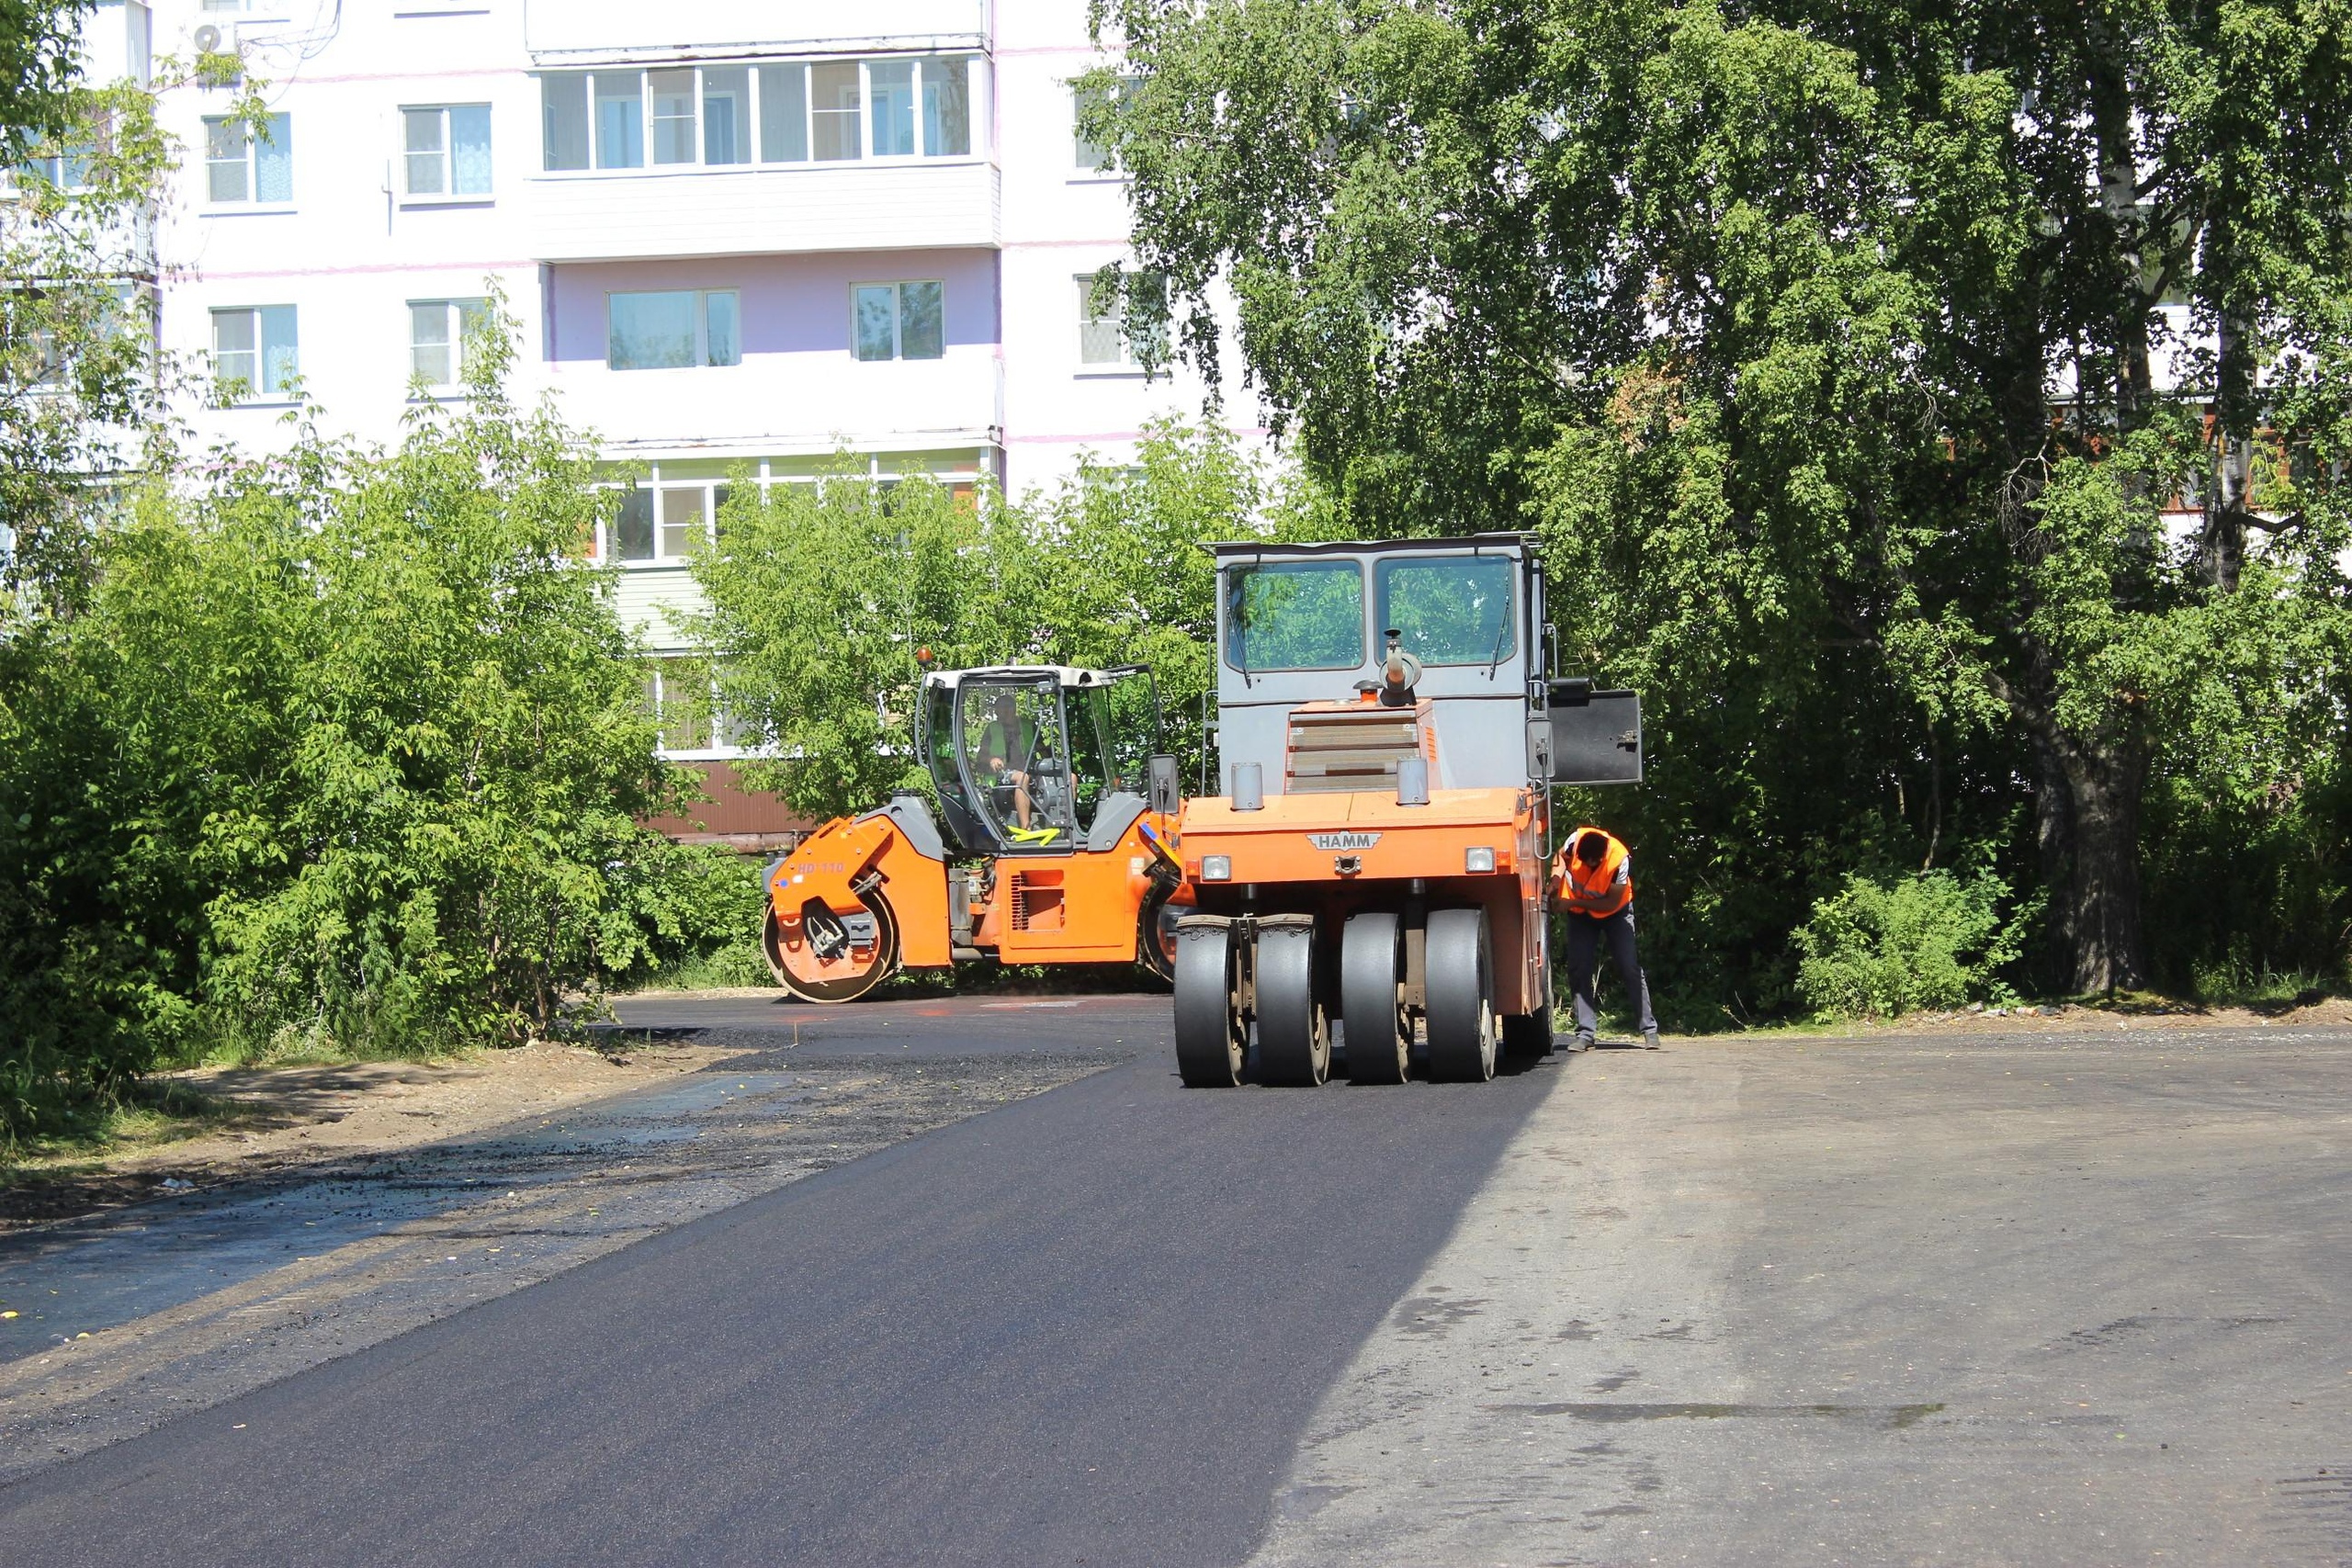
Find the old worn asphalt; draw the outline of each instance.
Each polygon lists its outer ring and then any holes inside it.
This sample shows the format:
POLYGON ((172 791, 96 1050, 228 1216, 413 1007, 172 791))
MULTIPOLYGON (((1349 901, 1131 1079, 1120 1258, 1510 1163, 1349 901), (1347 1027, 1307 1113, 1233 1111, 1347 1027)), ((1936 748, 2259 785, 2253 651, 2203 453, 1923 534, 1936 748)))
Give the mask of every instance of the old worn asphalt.
POLYGON ((777 1062, 878 1054, 1100 1050, 1105 1071, 876 1154, 0 1490, 0 1563, 1272 1563, 2352 1562, 2352 1045, 2344 1032, 1704 1043, 1555 1059, 1488 1086, 1186 1094, 1170 1074, 1162 1002, 1126 998, 1046 1005, 911 1003, 820 1014, 747 1001, 631 1021, 776 1032, 777 1062))

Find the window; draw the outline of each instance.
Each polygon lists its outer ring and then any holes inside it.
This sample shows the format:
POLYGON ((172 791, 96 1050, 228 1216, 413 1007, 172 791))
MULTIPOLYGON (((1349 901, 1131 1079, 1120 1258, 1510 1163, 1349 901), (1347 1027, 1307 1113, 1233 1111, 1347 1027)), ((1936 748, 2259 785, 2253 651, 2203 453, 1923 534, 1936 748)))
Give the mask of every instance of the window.
POLYGON ((748 67, 708 69, 702 72, 703 163, 711 165, 741 164, 750 162, 752 114, 748 67))
POLYGON ((284 398, 292 397, 299 374, 296 309, 288 305, 212 310, 214 373, 219 381, 243 398, 284 398))
POLYGON ((435 389, 462 384, 468 350, 489 320, 488 299, 463 299, 410 301, 411 374, 435 389))
POLYGON ((1108 147, 1090 141, 1083 128, 1083 118, 1089 109, 1108 100, 1114 108, 1125 104, 1136 89, 1136 78, 1122 77, 1111 95, 1082 88, 1073 88, 1073 109, 1075 164, 1080 169, 1108 175, 1118 173, 1115 158, 1108 147))
POLYGON ((705 547, 713 536, 713 520, 726 503, 730 487, 725 482, 671 483, 659 479, 623 491, 620 508, 611 531, 612 557, 623 562, 679 564, 705 547))
POLYGON ((805 162, 808 155, 807 82, 807 68, 797 65, 762 66, 758 72, 760 101, 760 157, 763 162, 805 162))
POLYGON ((697 160, 697 120, 695 73, 692 68, 651 71, 647 75, 647 98, 651 118, 651 162, 658 165, 691 164, 697 160))
POLYGON ((279 114, 267 116, 259 135, 243 119, 207 117, 205 120, 207 199, 214 205, 240 203, 285 203, 292 201, 290 116, 279 114))
POLYGON ((492 188, 490 106, 482 105, 410 107, 402 109, 405 191, 411 197, 468 196, 488 194, 492 188))
POLYGON ((943 285, 937 281, 857 285, 853 288, 854 351, 858 360, 936 359, 944 356, 943 285))
POLYGON ((710 749, 713 700, 708 663, 690 657, 659 657, 646 660, 645 710, 658 727, 658 744, 664 752, 696 751, 710 749))
POLYGON ((925 155, 935 157, 968 155, 970 149, 967 61, 962 59, 928 59, 922 62, 922 97, 925 155))
POLYGON ((871 95, 871 154, 876 157, 913 156, 916 151, 915 67, 912 61, 876 62, 867 68, 871 95))
POLYGON ((1357 668, 1364 662, 1363 587, 1360 565, 1352 561, 1295 561, 1238 565, 1226 570, 1226 657, 1228 663, 1240 670, 1337 670, 1357 668))
POLYGON ((1403 646, 1428 665, 1498 663, 1514 653, 1516 572, 1511 559, 1498 555, 1393 558, 1380 562, 1375 569, 1377 625, 1399 628, 1403 646))
POLYGON ((728 713, 720 705, 715 669, 707 660, 692 656, 659 655, 645 660, 644 711, 658 726, 658 745, 664 754, 699 756, 739 751, 756 743, 756 734, 748 724, 728 713))
POLYGON ((595 166, 599 168, 637 168, 644 165, 644 142, 642 75, 639 73, 594 73, 595 166))
POLYGON ((89 175, 97 152, 96 142, 85 138, 69 142, 57 153, 28 157, 12 172, 19 186, 35 177, 60 191, 72 192, 89 189, 89 175))
POLYGON ((543 166, 550 171, 740 165, 888 158, 968 156, 971 150, 970 58, 965 56, 779 64, 658 67, 651 70, 554 73, 542 75, 543 166))
POLYGON ((543 166, 549 171, 587 169, 590 165, 589 102, 587 76, 579 73, 550 74, 541 79, 543 117, 543 166))
MULTIPOLYGON (((1098 301, 1095 291, 1099 274, 1078 275, 1079 355, 1080 366, 1109 369, 1136 367, 1136 345, 1126 320, 1124 299, 1116 296, 1098 301)), ((1165 281, 1157 275, 1144 275, 1132 282, 1164 292, 1165 281)))
POLYGON ((608 367, 616 370, 735 365, 741 362, 739 297, 735 291, 674 290, 608 294, 608 367))
POLYGON ((819 161, 857 160, 861 153, 859 125, 861 94, 859 67, 854 63, 829 63, 811 67, 812 133, 813 157, 819 161))

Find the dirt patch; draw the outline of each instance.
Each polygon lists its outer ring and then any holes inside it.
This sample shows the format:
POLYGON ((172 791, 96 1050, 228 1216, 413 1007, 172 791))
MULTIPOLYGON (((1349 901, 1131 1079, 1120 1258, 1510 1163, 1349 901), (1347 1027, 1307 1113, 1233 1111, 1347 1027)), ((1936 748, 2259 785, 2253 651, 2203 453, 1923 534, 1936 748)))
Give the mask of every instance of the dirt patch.
POLYGON ((442 1142, 716 1066, 741 1054, 743 1047, 667 1042, 646 1048, 604 1051, 548 1043, 479 1053, 444 1061, 197 1069, 158 1077, 206 1097, 215 1108, 198 1131, 97 1156, 62 1156, 19 1165, 0 1190, 0 1235, 170 1194, 182 1193, 442 1142))

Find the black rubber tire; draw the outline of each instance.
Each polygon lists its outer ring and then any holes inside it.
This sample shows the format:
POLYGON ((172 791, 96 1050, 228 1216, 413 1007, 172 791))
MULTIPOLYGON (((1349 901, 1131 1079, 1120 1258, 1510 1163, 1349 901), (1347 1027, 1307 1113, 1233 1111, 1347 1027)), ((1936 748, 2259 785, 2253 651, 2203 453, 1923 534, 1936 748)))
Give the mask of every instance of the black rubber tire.
POLYGON ((1170 905, 1172 889, 1162 884, 1155 884, 1137 913, 1137 962, 1147 975, 1163 986, 1171 984, 1174 976, 1174 920, 1188 911, 1184 907, 1170 905))
POLYGON ((1229 928, 1213 927, 1179 931, 1173 980, 1175 1044, 1180 1078, 1189 1088, 1233 1088, 1241 1082, 1244 1050, 1243 1028, 1235 1005, 1236 944, 1229 928))
POLYGON ((1402 1013, 1400 992, 1402 953, 1399 918, 1391 912, 1364 912, 1351 917, 1345 924, 1341 951, 1340 998, 1350 1079, 1359 1085, 1395 1085, 1406 1082, 1410 1032, 1402 1013))
POLYGON ((877 889, 859 896, 862 904, 876 920, 877 960, 866 972, 831 982, 812 982, 792 976, 780 959, 780 924, 771 903, 763 926, 763 952, 778 984, 790 994, 807 1002, 830 1005, 854 1001, 868 993, 899 970, 900 954, 899 929, 892 908, 877 889))
POLYGON ((1522 1058, 1541 1058, 1551 1055, 1555 1044, 1552 1010, 1546 1002, 1538 1012, 1527 1015, 1506 1015, 1502 1020, 1502 1041, 1505 1051, 1511 1056, 1522 1058))
POLYGON ((1483 1082, 1495 1075, 1499 1032, 1494 1008, 1493 965, 1487 918, 1482 908, 1433 910, 1427 919, 1425 955, 1428 1046, 1431 1077, 1442 1081, 1483 1082))
POLYGON ((1316 981, 1316 939, 1312 927, 1261 927, 1256 944, 1255 985, 1261 1077, 1266 1084, 1294 1087, 1319 1087, 1328 1080, 1331 1054, 1328 1009, 1316 981))

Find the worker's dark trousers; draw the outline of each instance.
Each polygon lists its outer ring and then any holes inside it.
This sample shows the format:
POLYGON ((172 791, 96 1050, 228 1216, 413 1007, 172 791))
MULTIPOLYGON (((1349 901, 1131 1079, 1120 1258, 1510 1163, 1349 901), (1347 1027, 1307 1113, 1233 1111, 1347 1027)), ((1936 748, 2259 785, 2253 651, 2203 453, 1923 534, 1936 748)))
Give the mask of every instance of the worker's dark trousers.
POLYGON ((1605 936, 1620 980, 1645 1034, 1657 1029, 1645 980, 1636 959, 1634 914, 1631 906, 1603 919, 1572 912, 1566 914, 1566 962, 1574 1002, 1576 1033, 1589 1037, 1596 1032, 1595 985, 1599 945, 1605 936))

